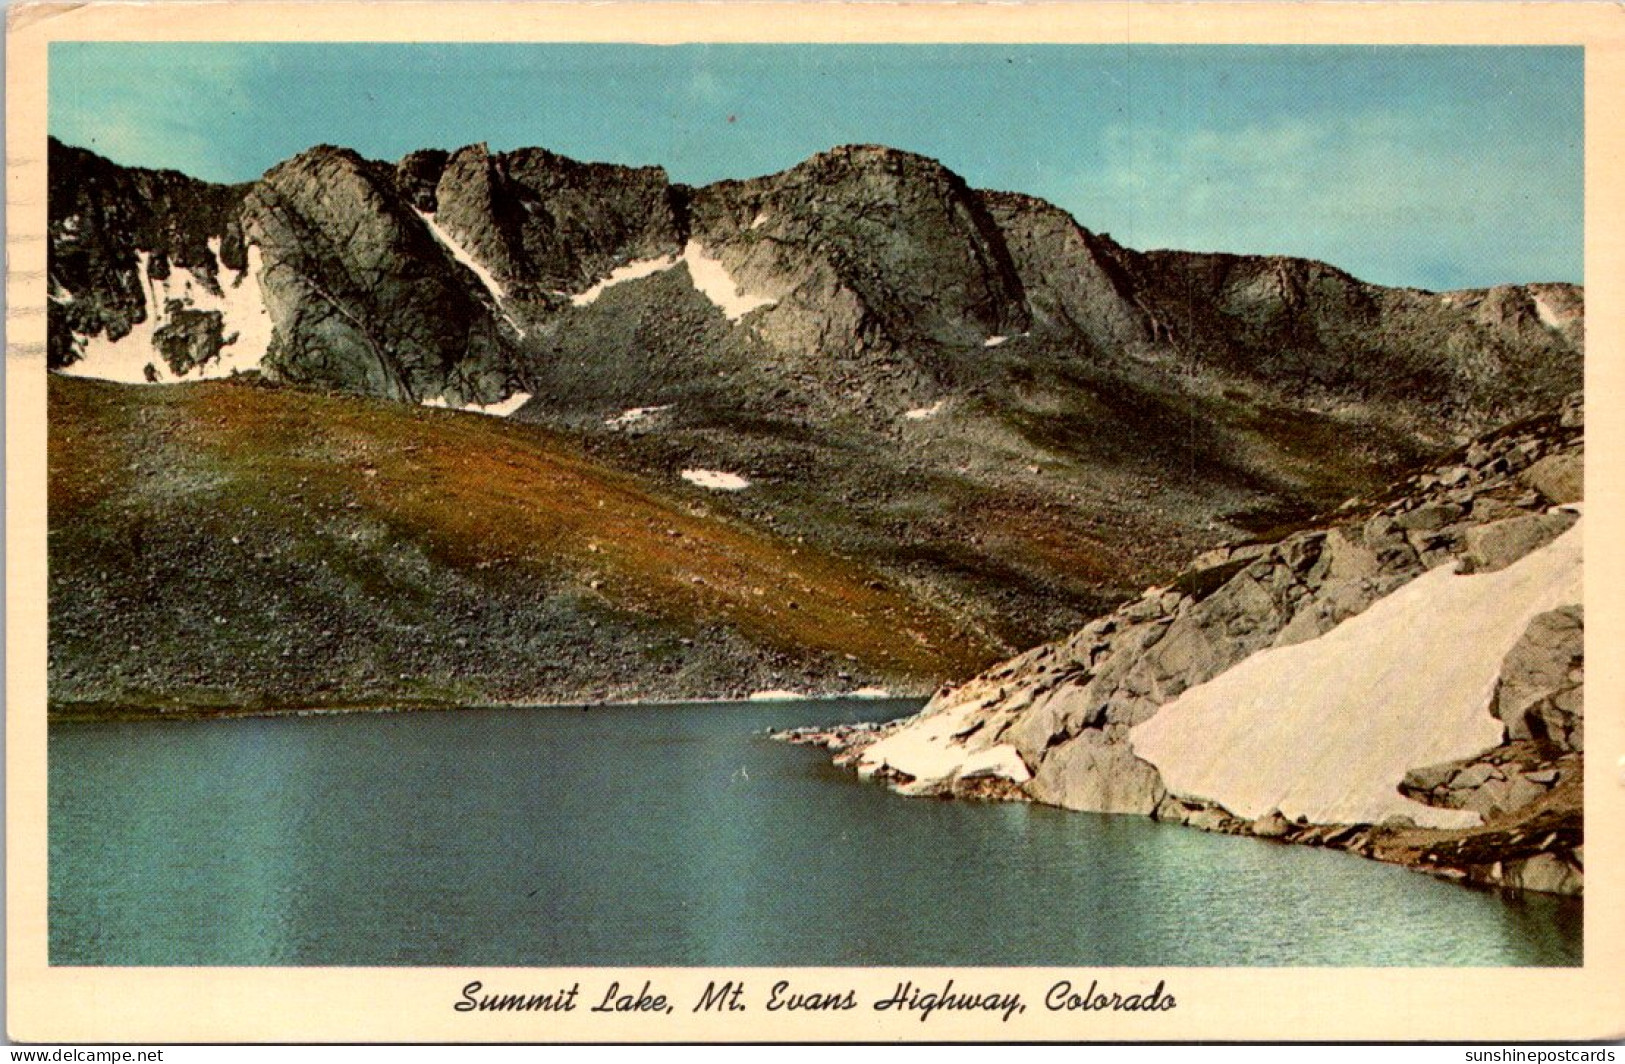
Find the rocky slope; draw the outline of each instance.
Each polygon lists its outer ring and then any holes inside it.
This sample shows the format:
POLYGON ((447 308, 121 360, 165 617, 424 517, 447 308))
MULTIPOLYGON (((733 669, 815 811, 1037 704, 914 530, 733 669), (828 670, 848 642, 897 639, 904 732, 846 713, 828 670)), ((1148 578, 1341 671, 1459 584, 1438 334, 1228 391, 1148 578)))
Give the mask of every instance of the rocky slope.
POLYGON ((662 490, 596 462, 553 432, 490 418, 231 380, 146 389, 55 376, 49 388, 50 698, 54 714, 189 713, 358 706, 415 706, 737 697, 772 688, 831 693, 874 687, 924 692, 941 676, 972 671, 995 654, 989 643, 934 606, 889 585, 869 567, 739 524, 709 510, 704 488, 662 490))
POLYGON ((1140 814, 1212 830, 1339 847, 1475 882, 1577 894, 1583 877, 1583 624, 1579 514, 1583 496, 1583 416, 1576 396, 1561 414, 1525 420, 1482 438, 1374 503, 1351 502, 1326 523, 1270 541, 1241 543, 1209 551, 1189 570, 1064 639, 1036 648, 965 683, 944 688, 918 717, 880 731, 789 736, 838 749, 840 760, 907 793, 1030 800, 1076 810, 1140 814))
POLYGON ((1545 408, 1580 384, 1583 298, 1572 285, 1532 285, 1443 294, 1381 288, 1305 260, 1131 251, 1033 197, 975 189, 937 161, 877 146, 838 147, 775 175, 690 188, 657 169, 580 163, 540 149, 420 151, 388 164, 331 145, 311 149, 247 185, 226 187, 121 166, 53 141, 50 158, 50 365, 63 373, 132 383, 194 381, 252 371, 281 384, 501 414, 570 436, 594 462, 637 476, 656 493, 707 490, 709 510, 769 537, 859 561, 902 595, 946 612, 989 653, 1010 652, 1071 630, 1212 544, 1272 529, 1386 484, 1395 472, 1476 430, 1545 408))

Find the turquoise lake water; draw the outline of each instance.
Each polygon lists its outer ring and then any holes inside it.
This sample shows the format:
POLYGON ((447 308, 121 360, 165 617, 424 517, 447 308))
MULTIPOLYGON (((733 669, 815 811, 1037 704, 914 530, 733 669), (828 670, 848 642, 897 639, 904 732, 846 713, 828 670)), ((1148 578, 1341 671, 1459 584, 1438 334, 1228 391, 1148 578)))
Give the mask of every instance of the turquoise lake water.
POLYGON ((1202 833, 1138 818, 1069 813, 1035 806, 907 800, 831 767, 822 753, 769 741, 766 728, 902 715, 913 703, 822 701, 817 703, 516 709, 181 722, 53 725, 50 735, 50 958, 57 965, 917 966, 1570 965, 1581 962, 1581 903, 1476 890, 1340 853, 1202 833))

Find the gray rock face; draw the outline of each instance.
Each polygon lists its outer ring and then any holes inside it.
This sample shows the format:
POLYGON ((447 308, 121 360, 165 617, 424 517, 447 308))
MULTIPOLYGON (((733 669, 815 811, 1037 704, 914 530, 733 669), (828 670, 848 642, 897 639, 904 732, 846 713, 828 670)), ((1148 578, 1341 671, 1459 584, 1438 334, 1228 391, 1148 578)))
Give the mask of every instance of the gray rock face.
POLYGON ((1090 730, 1062 744, 1043 760, 1040 770, 1026 786, 1026 791, 1034 800, 1072 810, 1150 815, 1164 798, 1166 791, 1155 768, 1134 756, 1124 744, 1108 742, 1099 731, 1090 730))
POLYGON ((1529 514, 1512 517, 1467 529, 1465 534, 1464 571, 1491 572, 1503 569, 1554 540, 1578 520, 1578 515, 1566 510, 1553 513, 1529 514))
MULTIPOLYGON (((981 390, 1005 377, 1054 380, 1079 398, 1099 399, 1083 372, 1141 386, 1148 356, 1292 407, 1319 398, 1358 403, 1412 422, 1418 433, 1477 428, 1549 406, 1579 385, 1581 293, 1565 286, 1502 288, 1443 296, 1369 286, 1324 264, 1288 259, 1130 251, 1031 196, 974 190, 936 161, 877 145, 836 148, 776 175, 691 189, 671 184, 662 170, 577 162, 537 148, 494 154, 482 146, 413 152, 394 165, 369 162, 337 148, 312 148, 249 186, 225 187, 118 165, 56 143, 51 159, 52 280, 71 299, 51 304, 53 366, 73 359, 74 335, 124 335, 144 311, 134 251, 152 252, 155 271, 175 264, 213 275, 211 239, 228 267, 242 269, 245 240, 262 244, 276 340, 269 370, 288 379, 405 400, 440 394, 479 402, 541 384, 555 361, 568 357, 569 300, 628 262, 676 255, 692 240, 746 289, 776 301, 733 327, 726 347, 754 372, 727 382, 758 400, 824 420, 878 407, 885 419, 949 393, 981 390), (495 281, 500 300, 427 230, 425 214, 495 281)), ((712 343, 672 341, 667 353, 713 376, 712 343)), ((632 350, 612 347, 596 355, 613 364, 632 350)))
POLYGON ((197 366, 206 365, 219 357, 221 349, 236 338, 224 335, 222 315, 216 311, 201 311, 185 308, 172 300, 165 315, 165 323, 154 332, 154 346, 175 375, 182 375, 197 366))
POLYGON ((1516 381, 1528 344, 1563 362, 1562 352, 1581 342, 1577 317, 1578 291, 1568 286, 1504 287, 1445 296, 1369 285, 1322 263, 1276 258, 1151 251, 1136 270, 1140 299, 1175 336, 1185 337, 1184 349, 1246 376, 1271 380, 1292 378, 1309 393, 1340 394, 1355 383, 1400 403, 1417 403, 1436 412, 1496 406, 1503 413, 1486 424, 1514 418, 1515 396, 1532 386, 1543 394, 1535 406, 1549 410, 1582 385, 1578 373, 1543 374, 1516 381), (1563 304, 1565 329, 1549 329, 1538 314, 1537 297, 1550 308, 1563 304), (1470 359, 1438 356, 1451 349, 1481 353, 1470 359))
POLYGON ((625 262, 673 254, 681 249, 682 237, 678 221, 682 193, 669 184, 664 170, 580 163, 538 148, 493 155, 482 145, 472 145, 449 155, 434 189, 435 221, 467 248, 517 300, 558 303, 557 292, 577 293, 625 262))
POLYGON ((431 214, 436 212, 438 205, 436 194, 437 185, 449 159, 449 152, 437 149, 429 149, 410 153, 401 160, 396 169, 396 184, 401 195, 416 210, 431 214))
POLYGON ((748 283, 785 294, 766 331, 777 346, 805 349, 814 337, 810 320, 833 302, 851 321, 844 334, 818 329, 817 347, 863 341, 892 348, 946 343, 980 349, 988 336, 1019 334, 1029 325, 1023 290, 1001 230, 977 193, 937 161, 885 147, 866 145, 836 148, 779 174, 743 182, 723 182, 694 191, 691 208, 691 233, 748 283))
POLYGON ((1494 711, 1506 726, 1509 740, 1531 739, 1551 744, 1564 751, 1583 751, 1583 665, 1584 651, 1583 606, 1573 606, 1540 615, 1533 620, 1523 637, 1506 656, 1494 699, 1494 711))
POLYGON ((1132 283, 1130 253, 1108 237, 1088 231, 1064 211, 1036 198, 1012 193, 984 192, 981 198, 1003 234, 1015 268, 1037 323, 1052 329, 1075 331, 1092 351, 1144 350, 1169 337, 1166 328, 1136 301, 1132 283))
POLYGON ((263 253, 262 289, 276 330, 265 363, 270 373, 288 380, 336 386, 410 402, 444 395, 456 401, 491 402, 506 395, 512 371, 512 338, 504 336, 493 307, 479 297, 481 283, 440 246, 397 193, 391 172, 346 150, 319 147, 273 169, 250 191, 243 205, 244 231, 263 253))

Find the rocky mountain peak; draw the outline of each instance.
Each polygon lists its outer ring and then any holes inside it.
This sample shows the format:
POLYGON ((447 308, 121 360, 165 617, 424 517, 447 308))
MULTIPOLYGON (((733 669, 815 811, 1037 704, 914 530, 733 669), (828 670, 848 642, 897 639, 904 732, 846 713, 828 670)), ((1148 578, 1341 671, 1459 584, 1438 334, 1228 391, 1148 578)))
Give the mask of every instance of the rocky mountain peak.
POLYGON ((402 195, 415 209, 427 213, 434 213, 437 209, 436 188, 451 155, 442 149, 424 149, 410 153, 401 159, 396 168, 396 181, 402 195))
POLYGON ((814 155, 791 169, 824 172, 846 170, 874 173, 888 173, 899 176, 910 173, 940 175, 949 180, 959 178, 938 160, 921 154, 881 144, 862 143, 836 146, 814 155))
MULTIPOLYGON (((767 282, 766 288, 793 293, 778 317, 789 320, 792 311, 811 312, 804 300, 842 305, 855 323, 844 337, 820 337, 850 345, 861 335, 868 345, 902 350, 917 344, 980 347, 988 337, 1020 333, 1028 324, 1024 293, 998 226, 963 180, 934 159, 872 144, 834 148, 778 174, 741 182, 724 182, 695 192, 692 229, 704 245, 736 249, 739 263, 767 282)), ((780 344, 806 343, 806 329, 781 330, 780 344)))
POLYGON ((278 327, 264 364, 275 375, 297 381, 349 380, 360 383, 363 391, 411 402, 449 395, 460 401, 490 402, 507 394, 512 344, 479 284, 433 236, 397 189, 396 171, 344 149, 321 146, 271 169, 246 197, 242 211, 248 237, 262 249, 265 268, 260 280, 266 304, 278 327))
POLYGON ((673 184, 664 169, 577 161, 539 147, 494 153, 486 144, 412 152, 394 164, 370 162, 346 148, 321 144, 275 167, 252 186, 215 186, 169 172, 124 168, 87 152, 52 143, 52 366, 71 364, 93 337, 121 338, 164 315, 146 283, 180 267, 182 280, 213 292, 220 265, 242 274, 253 241, 278 277, 264 299, 276 336, 265 370, 294 379, 398 398, 542 391, 557 360, 575 358, 572 334, 596 336, 591 357, 607 365, 684 364, 687 377, 713 378, 741 360, 759 380, 739 386, 783 413, 825 419, 850 406, 855 381, 882 423, 957 392, 1100 371, 1139 377, 1156 365, 1217 389, 1268 395, 1287 405, 1360 411, 1458 436, 1552 403, 1579 384, 1584 295, 1574 286, 1546 285, 1439 294, 1367 284, 1322 263, 1278 257, 1131 251, 1035 196, 975 190, 938 160, 873 143, 834 147, 780 173, 692 188, 673 184), (645 329, 582 327, 581 315, 659 321, 672 286, 649 278, 670 270, 720 313, 702 329, 664 329, 657 350, 609 348, 645 329), (339 294, 353 286, 403 295, 381 300, 407 321, 373 321, 373 310, 339 294), (334 303, 351 317, 341 332, 373 338, 341 355, 325 330, 336 329, 334 303))
POLYGON ((624 262, 674 253, 681 244, 665 171, 655 167, 631 168, 610 164, 578 162, 537 147, 494 154, 481 144, 461 148, 449 157, 435 187, 436 223, 518 299, 546 304, 585 289, 624 262))
POLYGON ((309 171, 330 166, 337 166, 357 170, 371 169, 374 165, 353 149, 344 146, 322 143, 313 146, 272 167, 266 176, 288 169, 302 169, 309 171))

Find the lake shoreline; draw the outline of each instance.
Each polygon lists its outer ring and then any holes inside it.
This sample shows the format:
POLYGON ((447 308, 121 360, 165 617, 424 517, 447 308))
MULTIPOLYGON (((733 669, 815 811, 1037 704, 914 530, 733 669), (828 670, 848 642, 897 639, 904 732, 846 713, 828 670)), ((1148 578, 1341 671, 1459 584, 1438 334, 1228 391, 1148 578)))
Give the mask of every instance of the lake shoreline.
MULTIPOLYGON (((1523 822, 1487 824, 1465 829, 1439 829, 1381 824, 1315 824, 1289 821, 1278 815, 1261 824, 1238 818, 1217 804, 1204 801, 1198 815, 1179 821, 1165 821, 1153 814, 1146 819, 1211 833, 1247 837, 1283 844, 1338 850, 1472 888, 1504 891, 1515 898, 1525 892, 1560 897, 1580 897, 1584 888, 1570 877, 1547 874, 1546 849, 1573 831, 1556 808, 1523 822), (1523 853, 1516 843, 1545 837, 1545 842, 1535 852, 1523 853), (1519 868, 1522 874, 1508 882, 1502 868, 1519 868)), ((990 802, 1019 802, 1041 805, 1019 786, 992 774, 955 780, 950 787, 925 791, 908 791, 913 778, 884 766, 876 772, 859 765, 862 752, 900 727, 899 721, 879 725, 846 723, 785 729, 772 734, 775 740, 823 751, 836 767, 852 773, 859 780, 879 783, 900 796, 990 802)), ((1565 785, 1560 796, 1577 809, 1583 792, 1583 779, 1565 785)))
POLYGON ((537 702, 473 702, 388 700, 379 702, 341 702, 326 704, 175 706, 132 706, 108 703, 48 703, 47 719, 50 724, 155 721, 186 722, 239 719, 463 712, 485 710, 608 710, 662 706, 678 708, 757 706, 793 701, 819 703, 854 701, 869 704, 892 702, 915 704, 915 710, 924 705, 931 693, 889 692, 882 694, 848 692, 797 694, 793 697, 726 696, 673 699, 656 697, 623 699, 537 702))

